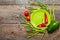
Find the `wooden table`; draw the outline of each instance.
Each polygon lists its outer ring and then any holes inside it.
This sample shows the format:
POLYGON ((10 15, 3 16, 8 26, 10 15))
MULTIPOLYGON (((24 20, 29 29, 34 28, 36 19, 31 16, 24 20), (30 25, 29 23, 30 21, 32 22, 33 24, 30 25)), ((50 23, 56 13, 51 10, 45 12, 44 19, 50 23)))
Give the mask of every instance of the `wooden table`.
MULTIPOLYGON (((0 5, 0 40, 41 40, 41 38, 42 37, 36 37, 36 36, 29 39, 25 38, 26 32, 24 27, 20 25, 22 24, 19 24, 19 21, 17 17, 21 14, 22 14, 25 9, 23 5, 0 5)), ((59 29, 58 29, 54 32, 50 34, 46 32, 46 33, 43 39, 42 40, 60 40, 60 26, 59 29)), ((55 12, 56 18, 59 22, 60 20, 60 6, 55 6, 55 12)), ((28 7, 29 7, 29 6, 28 5, 28 7)))

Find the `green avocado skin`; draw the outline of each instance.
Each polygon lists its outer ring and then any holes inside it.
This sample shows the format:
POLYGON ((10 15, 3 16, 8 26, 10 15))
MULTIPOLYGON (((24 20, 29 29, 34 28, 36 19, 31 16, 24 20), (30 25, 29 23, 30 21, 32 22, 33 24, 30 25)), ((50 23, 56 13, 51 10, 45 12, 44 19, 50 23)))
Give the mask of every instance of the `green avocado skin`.
POLYGON ((60 23, 59 22, 54 20, 55 21, 51 21, 51 23, 48 27, 47 30, 50 34, 51 33, 57 29, 58 27, 59 29, 59 25, 60 23))

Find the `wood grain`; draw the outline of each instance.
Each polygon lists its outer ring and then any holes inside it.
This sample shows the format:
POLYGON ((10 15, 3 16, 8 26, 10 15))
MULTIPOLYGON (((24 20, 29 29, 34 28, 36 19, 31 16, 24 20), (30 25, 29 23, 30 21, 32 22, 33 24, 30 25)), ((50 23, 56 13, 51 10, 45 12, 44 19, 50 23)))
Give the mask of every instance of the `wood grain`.
MULTIPOLYGON (((19 21, 18 18, 20 16, 20 14, 23 14, 23 12, 26 9, 24 5, 0 5, 0 40, 41 40, 41 37, 37 37, 37 36, 33 37, 32 38, 28 39, 26 37, 25 35, 26 35, 26 29, 21 24, 19 24, 19 21)), ((47 31, 44 37, 42 40, 60 40, 60 26, 59 29, 58 29, 54 32, 50 34, 47 31)), ((55 15, 56 15, 56 19, 60 22, 60 6, 55 6, 55 15)), ((29 7, 34 7, 34 6, 27 6, 28 9, 29 7)), ((36 7, 36 6, 35 7, 36 7)))

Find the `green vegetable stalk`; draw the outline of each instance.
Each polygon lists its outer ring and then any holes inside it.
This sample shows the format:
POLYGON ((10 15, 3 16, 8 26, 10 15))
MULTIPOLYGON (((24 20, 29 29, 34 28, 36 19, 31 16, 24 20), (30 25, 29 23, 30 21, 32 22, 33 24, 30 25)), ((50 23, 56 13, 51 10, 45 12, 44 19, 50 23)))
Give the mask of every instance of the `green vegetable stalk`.
POLYGON ((53 14, 50 15, 53 17, 49 26, 48 25, 48 29, 47 29, 49 33, 51 33, 56 30, 59 26, 60 23, 59 22, 55 20, 54 9, 54 3, 53 1, 53 5, 52 12, 53 14))
POLYGON ((30 2, 30 5, 38 6, 42 9, 44 9, 49 12, 49 11, 46 4, 44 4, 40 2, 30 2))

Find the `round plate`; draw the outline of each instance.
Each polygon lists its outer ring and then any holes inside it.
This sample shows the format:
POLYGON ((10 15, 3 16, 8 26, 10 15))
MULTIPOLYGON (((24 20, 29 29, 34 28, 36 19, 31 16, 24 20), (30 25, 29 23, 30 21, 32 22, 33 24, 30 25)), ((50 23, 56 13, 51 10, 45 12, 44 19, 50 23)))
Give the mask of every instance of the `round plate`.
POLYGON ((51 20, 50 15, 46 10, 42 9, 39 9, 35 10, 32 12, 30 21, 34 28, 35 27, 37 29, 41 29, 41 31, 46 29, 49 24, 50 24, 51 20), (46 13, 47 14, 48 22, 46 25, 46 27, 42 27, 38 28, 37 26, 42 23, 44 23, 44 13, 46 13))

